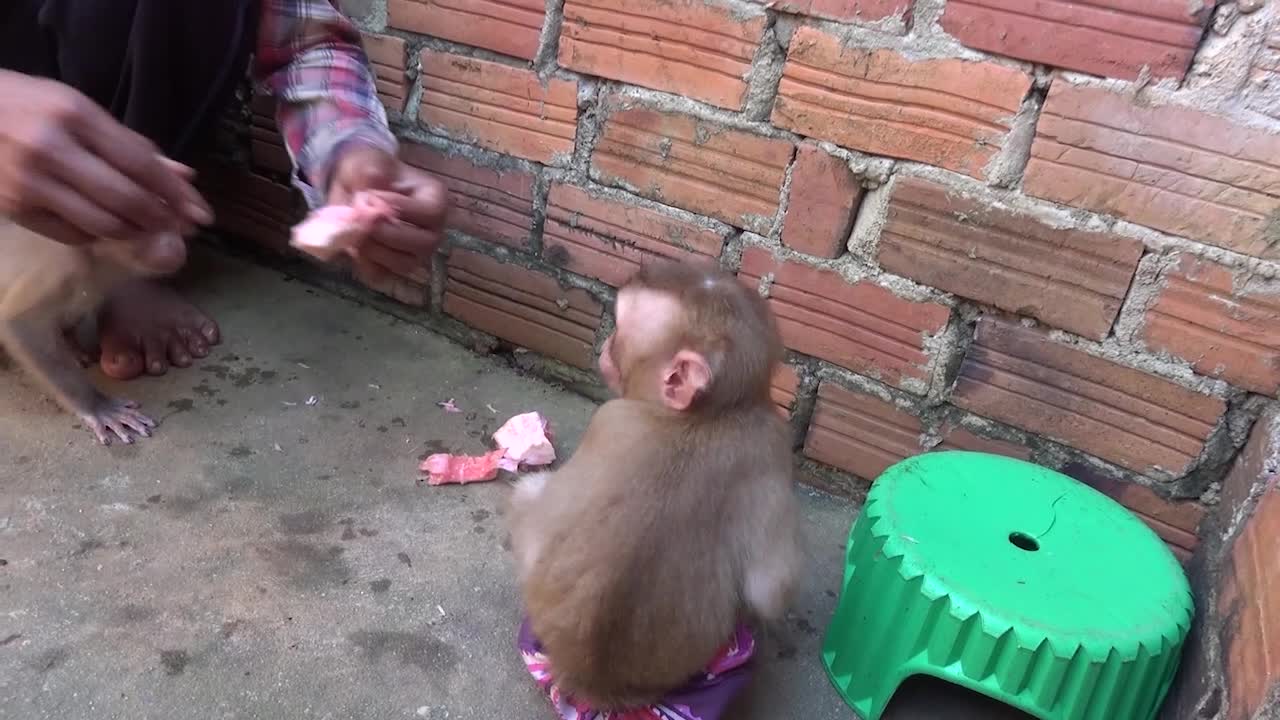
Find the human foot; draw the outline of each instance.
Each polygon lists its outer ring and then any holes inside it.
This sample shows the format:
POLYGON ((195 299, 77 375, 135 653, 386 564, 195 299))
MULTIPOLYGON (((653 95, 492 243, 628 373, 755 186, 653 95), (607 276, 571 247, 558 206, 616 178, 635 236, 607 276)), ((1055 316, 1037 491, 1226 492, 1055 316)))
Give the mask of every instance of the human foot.
POLYGON ((107 301, 100 313, 98 327, 101 354, 100 365, 105 375, 120 380, 132 379, 142 374, 163 375, 170 366, 188 367, 195 358, 206 357, 210 346, 221 342, 217 324, 164 284, 140 280, 129 283, 117 290, 107 301))

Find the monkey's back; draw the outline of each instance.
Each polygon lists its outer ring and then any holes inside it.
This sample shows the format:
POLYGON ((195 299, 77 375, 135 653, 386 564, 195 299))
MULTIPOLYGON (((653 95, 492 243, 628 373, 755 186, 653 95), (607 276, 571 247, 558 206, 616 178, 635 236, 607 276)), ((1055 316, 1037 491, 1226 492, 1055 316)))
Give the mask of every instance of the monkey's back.
POLYGON ((579 449, 546 488, 556 495, 554 529, 524 591, 532 626, 547 651, 555 677, 566 690, 602 709, 653 703, 697 674, 726 642, 742 614, 743 562, 735 528, 751 519, 756 485, 790 481, 790 451, 784 425, 767 404, 706 422, 691 422, 644 403, 617 399, 598 410, 579 449), (625 427, 642 434, 601 436, 625 427))

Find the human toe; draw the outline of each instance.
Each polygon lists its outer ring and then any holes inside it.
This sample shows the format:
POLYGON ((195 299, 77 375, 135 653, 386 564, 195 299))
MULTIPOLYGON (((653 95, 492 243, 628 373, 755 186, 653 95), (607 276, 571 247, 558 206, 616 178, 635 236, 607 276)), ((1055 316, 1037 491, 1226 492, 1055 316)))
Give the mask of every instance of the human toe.
POLYGON ((182 338, 175 334, 169 339, 168 348, 168 357, 171 364, 177 367, 184 368, 191 366, 192 361, 192 353, 182 338))
POLYGON ((104 335, 101 342, 101 355, 99 363, 104 374, 111 378, 118 380, 131 380, 142 374, 144 367, 143 356, 137 345, 117 335, 104 335))
POLYGON ((156 336, 151 336, 143 339, 143 348, 145 359, 145 371, 149 374, 154 376, 163 375, 169 368, 168 357, 164 338, 156 336))
POLYGON ((182 343, 185 347, 187 352, 191 355, 198 358, 202 358, 208 355, 209 349, 209 343, 204 334, 194 329, 180 326, 177 331, 182 343))
POLYGON ((199 334, 211 345, 216 345, 220 343, 220 330, 217 324, 211 320, 204 320, 199 327, 199 334))

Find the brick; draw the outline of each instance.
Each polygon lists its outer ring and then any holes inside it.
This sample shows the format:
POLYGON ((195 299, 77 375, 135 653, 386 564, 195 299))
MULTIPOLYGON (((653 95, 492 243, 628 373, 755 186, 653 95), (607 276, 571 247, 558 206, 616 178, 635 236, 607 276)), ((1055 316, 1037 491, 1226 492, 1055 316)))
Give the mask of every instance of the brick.
POLYGON ((1225 657, 1229 720, 1249 720, 1271 716, 1258 714, 1271 691, 1280 686, 1280 574, 1276 561, 1280 554, 1280 492, 1268 491, 1261 499, 1256 510, 1232 546, 1223 589, 1218 605, 1222 623, 1220 635, 1225 657))
POLYGON ((759 4, 763 4, 777 11, 804 15, 831 20, 854 23, 874 23, 893 17, 902 18, 905 27, 910 21, 911 0, 754 0, 759 4))
POLYGON ((800 146, 793 166, 788 208, 784 220, 781 239, 786 246, 817 257, 834 258, 842 254, 852 228, 856 210, 863 194, 859 179, 845 162, 814 145, 806 143, 800 146))
POLYGON ((1182 0, 1103 0, 1089 3, 1055 0, 1028 3, 1017 0, 948 0, 941 27, 969 47, 1029 61, 1102 76, 1132 80, 1137 78, 1145 66, 1154 78, 1183 78, 1213 10, 1213 3, 1193 3, 1182 0))
POLYGON ((217 228, 280 253, 293 253, 288 245, 293 225, 303 218, 304 205, 300 197, 292 188, 257 174, 221 167, 201 169, 198 181, 199 188, 207 197, 214 208, 217 228))
POLYGON ((644 197, 722 220, 728 224, 767 234, 777 213, 781 187, 794 147, 789 141, 762 137, 682 114, 664 113, 643 107, 621 110, 609 117, 592 158, 592 176, 600 182, 628 188, 644 197))
POLYGON ((923 430, 918 418, 878 398, 852 391, 825 381, 819 385, 817 403, 804 448, 805 456, 853 473, 867 480, 874 480, 891 465, 921 452, 920 436, 923 430))
POLYGON ((388 0, 388 20, 390 27, 426 35, 430 35, 532 61, 538 51, 545 14, 545 0, 388 0))
POLYGON ((367 274, 358 266, 353 270, 353 275, 357 281, 377 292, 404 304, 416 307, 425 307, 429 301, 428 286, 422 282, 407 278, 397 274, 389 274, 385 273, 373 276, 367 274))
POLYGON ((564 7, 564 23, 560 37, 559 62, 565 68, 685 96, 731 110, 743 110, 748 88, 747 77, 768 21, 763 9, 734 6, 715 0, 566 0, 564 7))
POLYGON ((254 169, 268 173, 287 176, 293 172, 292 161, 285 146, 276 121, 276 102, 272 97, 255 93, 250 102, 250 162, 254 169))
POLYGON ((449 227, 472 237, 522 249, 528 249, 532 243, 531 231, 533 220, 533 175, 515 170, 500 170, 478 166, 461 157, 449 157, 421 145, 402 143, 401 154, 406 162, 431 172, 445 182, 450 194, 449 227))
POLYGON ((1227 547, 1217 607, 1219 614, 1215 628, 1219 633, 1227 663, 1227 690, 1231 713, 1226 720, 1252 720, 1269 687, 1280 683, 1280 653, 1276 606, 1276 548, 1266 548, 1265 541, 1275 542, 1275 519, 1280 469, 1280 409, 1273 405, 1267 408, 1252 429, 1246 446, 1237 457, 1223 484, 1215 532, 1233 533, 1237 522, 1244 522, 1241 531, 1227 547), (1258 507, 1250 508, 1248 500, 1259 493, 1258 507), (1264 594, 1267 583, 1272 586, 1271 595, 1264 594), (1273 526, 1268 537, 1266 524, 1273 526))
POLYGON ((1259 257, 1280 257, 1280 249, 1273 248, 1280 209, 1280 135, 1238 125, 1224 118, 1183 107, 1144 107, 1119 94, 1095 88, 1075 86, 1060 79, 1053 83, 1040 119, 1024 181, 1026 193, 1076 207, 1097 211, 1170 233, 1259 257))
POLYGON ((1030 448, 1016 443, 982 437, 963 427, 949 424, 945 429, 942 441, 934 450, 943 451, 952 450, 987 453, 1025 460, 1030 460, 1031 456, 1030 448))
POLYGON ((952 59, 914 61, 893 51, 846 47, 838 37, 807 26, 794 32, 773 115, 773 124, 810 136, 869 153, 928 163, 979 178, 986 178, 986 167, 1005 143, 1011 123, 1032 83, 1027 73, 991 63, 952 59))
POLYGON ((850 283, 834 272, 778 259, 762 248, 752 247, 743 254, 740 278, 751 286, 758 286, 766 276, 772 280, 768 285, 769 301, 778 321, 783 340, 789 348, 833 363, 897 387, 922 393, 928 387, 934 358, 925 346, 925 339, 942 331, 948 322, 950 310, 940 304, 905 300, 871 281, 850 283))
POLYGON ((555 279, 535 271, 465 250, 456 250, 449 256, 443 308, 446 313, 471 326, 507 341, 581 368, 591 368, 594 361, 594 340, 602 315, 602 305, 582 289, 562 288, 555 279))
POLYGON ((1219 517, 1229 526, 1232 519, 1245 510, 1249 500, 1255 492, 1269 487, 1274 488, 1280 480, 1280 407, 1272 404, 1264 411, 1251 430, 1245 446, 1233 461, 1231 468, 1223 482, 1219 504, 1219 517))
POLYGON ((1199 526, 1205 515, 1205 507, 1198 502, 1190 500, 1178 501, 1171 500, 1144 486, 1106 476, 1097 470, 1082 463, 1071 463, 1062 469, 1063 473, 1090 486, 1124 506, 1151 528, 1170 548, 1181 561, 1187 562, 1199 546, 1199 526))
POLYGON ((632 203, 606 196, 594 197, 582 188, 556 183, 549 192, 543 236, 545 258, 556 264, 582 275, 599 279, 615 287, 622 286, 646 260, 658 257, 680 260, 703 258, 719 259, 727 237, 727 231, 715 230, 632 203))
POLYGON ((364 47, 374 73, 379 96, 389 111, 400 112, 404 110, 408 95, 408 89, 406 43, 403 39, 390 36, 367 33, 363 33, 364 47))
POLYGON ((422 54, 422 74, 423 92, 419 121, 452 136, 488 149, 547 164, 558 163, 572 154, 576 133, 577 103, 577 82, 553 78, 543 84, 534 71, 438 51, 424 50, 422 54))
POLYGON ((982 416, 1042 435, 1139 473, 1181 476, 1191 469, 1226 407, 1224 401, 1051 340, 1047 334, 1019 325, 986 317, 979 322, 975 339, 965 356, 953 395, 954 404, 982 416))
POLYGON ((789 418, 793 412, 799 385, 799 374, 794 366, 783 364, 778 368, 772 379, 770 396, 781 415, 785 418, 789 418))
POLYGON ((1229 268, 1185 254, 1163 279, 1155 301, 1147 308, 1141 336, 1148 347, 1167 352, 1192 364, 1198 373, 1222 379, 1249 390, 1273 396, 1280 392, 1280 295, 1249 291, 1244 286, 1244 278, 1238 278, 1229 268))
POLYGON ((1103 339, 1109 332, 1130 285, 1143 249, 1142 242, 1110 233, 1054 228, 1031 216, 1010 210, 922 179, 903 178, 896 182, 879 246, 879 263, 887 270, 952 293, 1019 314, 1032 316, 1049 324, 1094 339, 1103 339))

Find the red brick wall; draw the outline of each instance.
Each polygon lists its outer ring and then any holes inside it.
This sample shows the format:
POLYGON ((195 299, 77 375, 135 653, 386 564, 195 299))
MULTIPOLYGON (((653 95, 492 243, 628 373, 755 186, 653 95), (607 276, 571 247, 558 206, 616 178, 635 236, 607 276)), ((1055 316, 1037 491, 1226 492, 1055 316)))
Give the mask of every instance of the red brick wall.
POLYGON ((1276 563, 1280 555, 1280 409, 1272 407, 1257 421, 1246 445, 1222 483, 1220 504, 1203 518, 1200 546, 1189 570, 1197 601, 1197 615, 1178 676, 1163 710, 1162 719, 1213 718, 1217 720, 1269 720, 1280 716, 1280 564, 1276 563))
MULTIPOLYGON (((361 13, 378 82, 409 161, 439 173, 453 194, 453 248, 434 271, 413 267, 379 288, 446 328, 468 327, 581 379, 607 329, 614 288, 648 257, 714 257, 770 298, 792 356, 773 396, 795 425, 798 452, 816 465, 868 481, 895 459, 937 448, 981 448, 1063 468, 1111 494, 1147 520, 1185 557, 1195 548, 1200 517, 1263 402, 1280 391, 1280 161, 1279 2, 1208 2, 1120 0, 1016 2, 998 0, 369 0, 361 13)), ((280 240, 288 221, 277 194, 259 189, 225 215, 236 231, 280 240)), ((260 185, 288 171, 266 102, 253 105, 250 156, 260 185)))

